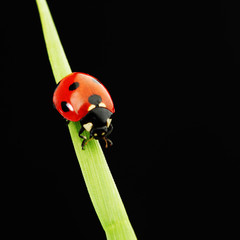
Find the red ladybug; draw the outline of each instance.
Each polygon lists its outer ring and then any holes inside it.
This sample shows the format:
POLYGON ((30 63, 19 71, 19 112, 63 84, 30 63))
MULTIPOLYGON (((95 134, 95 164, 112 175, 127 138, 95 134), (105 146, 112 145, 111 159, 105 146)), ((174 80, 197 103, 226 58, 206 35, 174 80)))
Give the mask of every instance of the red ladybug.
POLYGON ((60 114, 68 121, 80 121, 82 127, 79 132, 79 137, 84 139, 82 143, 82 149, 86 145, 88 141, 94 138, 98 140, 103 139, 106 144, 106 149, 108 146, 108 142, 112 146, 112 141, 108 137, 112 131, 113 127, 111 123, 112 119, 112 116, 115 111, 112 99, 108 91, 97 79, 90 75, 83 73, 75 72, 70 74, 61 80, 58 84, 53 96, 53 102, 55 107, 60 114), (85 130, 90 132, 90 138, 87 140, 86 136, 81 135, 85 130))

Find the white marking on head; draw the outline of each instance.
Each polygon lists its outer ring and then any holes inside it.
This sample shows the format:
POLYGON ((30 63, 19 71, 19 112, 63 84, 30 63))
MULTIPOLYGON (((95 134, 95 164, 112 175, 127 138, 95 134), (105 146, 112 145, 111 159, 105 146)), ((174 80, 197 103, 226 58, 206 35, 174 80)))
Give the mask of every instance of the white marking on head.
POLYGON ((83 127, 89 132, 90 132, 93 126, 93 123, 89 122, 90 123, 83 124, 83 127))
POLYGON ((109 127, 111 123, 112 119, 108 118, 107 121, 107 127, 109 127))
POLYGON ((103 102, 99 103, 98 107, 99 106, 100 107, 106 107, 106 106, 103 102))

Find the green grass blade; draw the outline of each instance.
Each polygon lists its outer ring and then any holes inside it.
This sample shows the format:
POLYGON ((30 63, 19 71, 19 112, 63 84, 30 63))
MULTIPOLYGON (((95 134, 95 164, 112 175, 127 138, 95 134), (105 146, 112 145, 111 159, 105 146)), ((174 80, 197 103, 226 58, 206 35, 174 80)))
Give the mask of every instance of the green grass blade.
POLYGON ((46 1, 39 1, 37 0, 37 3, 41 20, 46 46, 48 53, 49 58, 54 76, 57 83, 64 77, 72 72, 61 43, 55 26, 50 12, 48 7, 46 1))
MULTIPOLYGON (((71 122, 69 125, 69 130, 75 150, 87 188, 95 210, 104 229, 108 240, 118 239, 134 240, 136 237, 129 220, 123 204, 111 174, 102 150, 98 141, 90 141, 84 151, 81 148, 81 140, 78 135, 78 132, 80 128, 80 122, 71 122)), ((59 82, 62 78, 72 72, 65 54, 47 4, 45 0, 36 0, 38 7, 48 54, 51 65, 56 82, 59 82)))

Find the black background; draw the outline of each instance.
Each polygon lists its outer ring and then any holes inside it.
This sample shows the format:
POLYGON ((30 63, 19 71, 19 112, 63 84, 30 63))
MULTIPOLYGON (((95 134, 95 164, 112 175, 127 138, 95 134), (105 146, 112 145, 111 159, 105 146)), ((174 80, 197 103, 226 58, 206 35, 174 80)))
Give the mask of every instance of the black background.
MULTIPOLYGON (((49 5, 72 70, 88 73, 98 78, 108 89, 115 103, 116 112, 113 124, 114 130, 111 136, 115 146, 104 151, 112 173, 119 190, 131 222, 139 239, 150 239, 151 235, 166 239, 176 236, 188 237, 226 235, 234 233, 239 225, 239 189, 240 185, 239 172, 240 167, 239 150, 240 143, 239 114, 240 36, 239 6, 231 1, 173 1, 166 3, 116 1, 61 1, 51 0, 49 5)), ((62 119, 52 107, 52 94, 55 87, 55 83, 45 48, 38 12, 34 1, 17 1, 1 4, 1 134, 3 143, 1 153, 1 211, 5 229, 9 235, 16 234, 34 239, 39 236, 62 237, 69 239, 105 239, 105 235, 89 198, 67 129, 62 119)))

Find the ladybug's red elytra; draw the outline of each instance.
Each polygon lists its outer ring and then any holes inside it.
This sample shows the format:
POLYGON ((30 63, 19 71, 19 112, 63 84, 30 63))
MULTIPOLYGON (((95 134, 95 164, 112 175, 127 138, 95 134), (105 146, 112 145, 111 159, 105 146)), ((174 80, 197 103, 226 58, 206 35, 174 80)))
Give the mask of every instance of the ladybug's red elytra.
POLYGON ((54 92, 53 97, 53 101, 54 105, 57 110, 68 122, 71 121, 75 122, 80 121, 82 127, 79 132, 79 137, 83 138, 82 146, 82 150, 89 140, 94 139, 103 139, 106 143, 105 147, 108 147, 108 142, 111 147, 112 141, 108 137, 113 130, 112 121, 112 116, 115 111, 112 99, 108 91, 97 79, 90 75, 83 73, 78 72, 74 72, 63 78, 58 84, 54 92), (90 137, 88 140, 85 136, 81 135, 85 130, 90 132, 90 137))

